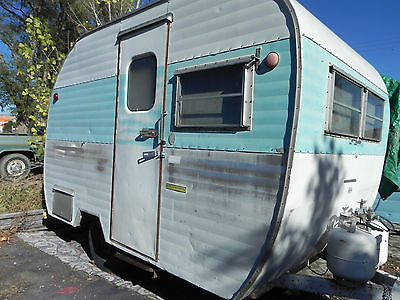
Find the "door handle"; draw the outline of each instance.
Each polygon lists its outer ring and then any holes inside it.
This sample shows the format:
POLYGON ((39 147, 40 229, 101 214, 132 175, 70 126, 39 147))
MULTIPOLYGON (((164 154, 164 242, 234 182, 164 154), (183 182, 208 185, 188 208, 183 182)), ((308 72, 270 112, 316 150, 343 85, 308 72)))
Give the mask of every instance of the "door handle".
POLYGON ((165 157, 164 153, 160 152, 155 150, 156 151, 150 151, 144 152, 142 153, 142 157, 137 160, 138 164, 141 164, 147 161, 154 159, 160 159, 165 158, 165 157))
POLYGON ((140 130, 140 136, 144 138, 154 138, 158 137, 158 131, 156 129, 150 128, 142 128, 144 129, 140 130))

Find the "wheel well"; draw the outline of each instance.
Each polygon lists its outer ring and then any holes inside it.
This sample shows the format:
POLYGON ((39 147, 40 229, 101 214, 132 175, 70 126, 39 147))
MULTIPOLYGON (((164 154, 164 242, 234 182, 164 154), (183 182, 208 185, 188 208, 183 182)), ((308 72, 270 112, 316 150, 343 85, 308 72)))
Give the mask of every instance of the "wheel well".
POLYGON ((0 159, 7 155, 12 154, 21 154, 26 156, 29 160, 33 160, 35 157, 34 153, 30 151, 5 151, 0 153, 0 159))
POLYGON ((80 211, 81 217, 80 223, 79 225, 82 229, 87 230, 85 229, 95 228, 98 230, 102 240, 105 242, 106 237, 99 217, 83 211, 80 211))
POLYGON ((85 212, 81 211, 81 215, 80 226, 83 227, 88 227, 90 223, 91 224, 95 223, 97 225, 101 228, 101 224, 99 218, 99 217, 93 215, 85 212))

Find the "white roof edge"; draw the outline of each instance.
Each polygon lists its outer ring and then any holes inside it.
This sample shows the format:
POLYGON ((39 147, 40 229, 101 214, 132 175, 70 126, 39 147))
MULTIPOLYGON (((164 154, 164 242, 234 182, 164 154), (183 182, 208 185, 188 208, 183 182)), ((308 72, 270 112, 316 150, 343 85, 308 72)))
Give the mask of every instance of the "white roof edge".
POLYGON ((300 34, 312 40, 352 68, 384 92, 387 93, 386 87, 380 75, 376 69, 333 32, 299 3, 295 0, 289 0, 293 8, 297 18, 298 19, 300 34))

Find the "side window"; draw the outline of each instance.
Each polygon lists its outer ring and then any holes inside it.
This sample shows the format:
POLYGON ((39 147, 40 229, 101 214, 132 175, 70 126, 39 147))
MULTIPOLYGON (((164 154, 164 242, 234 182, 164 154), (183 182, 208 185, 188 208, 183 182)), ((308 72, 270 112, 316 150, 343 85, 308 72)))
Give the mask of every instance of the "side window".
POLYGON ((368 92, 367 101, 366 111, 365 126, 363 134, 363 138, 379 141, 381 137, 382 126, 383 124, 383 119, 384 103, 381 98, 378 97, 370 92, 368 92))
POLYGON ((188 128, 208 131, 229 130, 250 130, 251 124, 251 119, 254 70, 254 66, 238 60, 235 64, 233 61, 227 63, 204 65, 198 68, 194 67, 188 69, 177 73, 177 93, 175 119, 175 127, 180 128, 188 128))
POLYGON ((377 96, 361 85, 361 84, 331 67, 329 83, 327 120, 325 132, 333 135, 350 137, 375 141, 380 141, 383 122, 383 118, 384 100, 377 96))
POLYGON ((145 111, 151 109, 153 106, 155 101, 156 81, 157 62, 154 54, 147 54, 149 55, 134 57, 130 65, 128 73, 128 84, 127 105, 130 111, 145 111))
POLYGON ((361 115, 361 88, 337 73, 335 77, 334 90, 332 116, 331 132, 358 137, 359 132, 361 115))

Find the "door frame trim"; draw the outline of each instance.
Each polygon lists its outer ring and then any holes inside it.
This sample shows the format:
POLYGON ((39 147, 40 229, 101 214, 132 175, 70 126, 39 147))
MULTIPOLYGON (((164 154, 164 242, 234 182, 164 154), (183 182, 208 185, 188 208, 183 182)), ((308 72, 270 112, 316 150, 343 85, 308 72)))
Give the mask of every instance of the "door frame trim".
POLYGON ((164 132, 164 121, 166 109, 167 70, 168 62, 170 31, 170 25, 173 20, 173 16, 171 12, 133 27, 119 32, 117 38, 118 48, 117 81, 115 109, 114 132, 112 167, 112 178, 111 191, 110 212, 109 235, 109 240, 115 244, 117 244, 143 257, 149 258, 154 261, 158 261, 159 253, 160 220, 161 206, 162 159, 160 158, 159 168, 158 193, 157 203, 156 246, 154 257, 147 255, 112 238, 112 232, 114 212, 114 202, 116 167, 116 154, 118 130, 119 103, 120 99, 120 85, 121 67, 122 37, 146 29, 155 25, 161 25, 165 23, 167 27, 166 37, 164 69, 163 84, 163 94, 161 116, 160 154, 163 150, 164 132))
MULTIPOLYGON (((161 16, 147 21, 140 24, 124 30, 120 31, 117 35, 117 39, 119 40, 123 37, 127 35, 144 29, 151 26, 166 22, 168 24, 172 23, 173 21, 173 15, 172 13, 168 13, 161 16)), ((169 33, 167 33, 168 37, 169 33)))
POLYGON ((162 179, 162 174, 164 157, 163 152, 164 154, 164 147, 166 143, 165 138, 165 118, 167 114, 166 107, 167 82, 168 70, 169 49, 170 41, 170 21, 167 24, 167 33, 165 49, 164 75, 163 90, 162 109, 161 122, 160 145, 160 155, 159 172, 158 195, 158 200, 157 221, 156 244, 156 251, 155 260, 158 261, 159 259, 159 250, 160 230, 161 208, 162 179))

